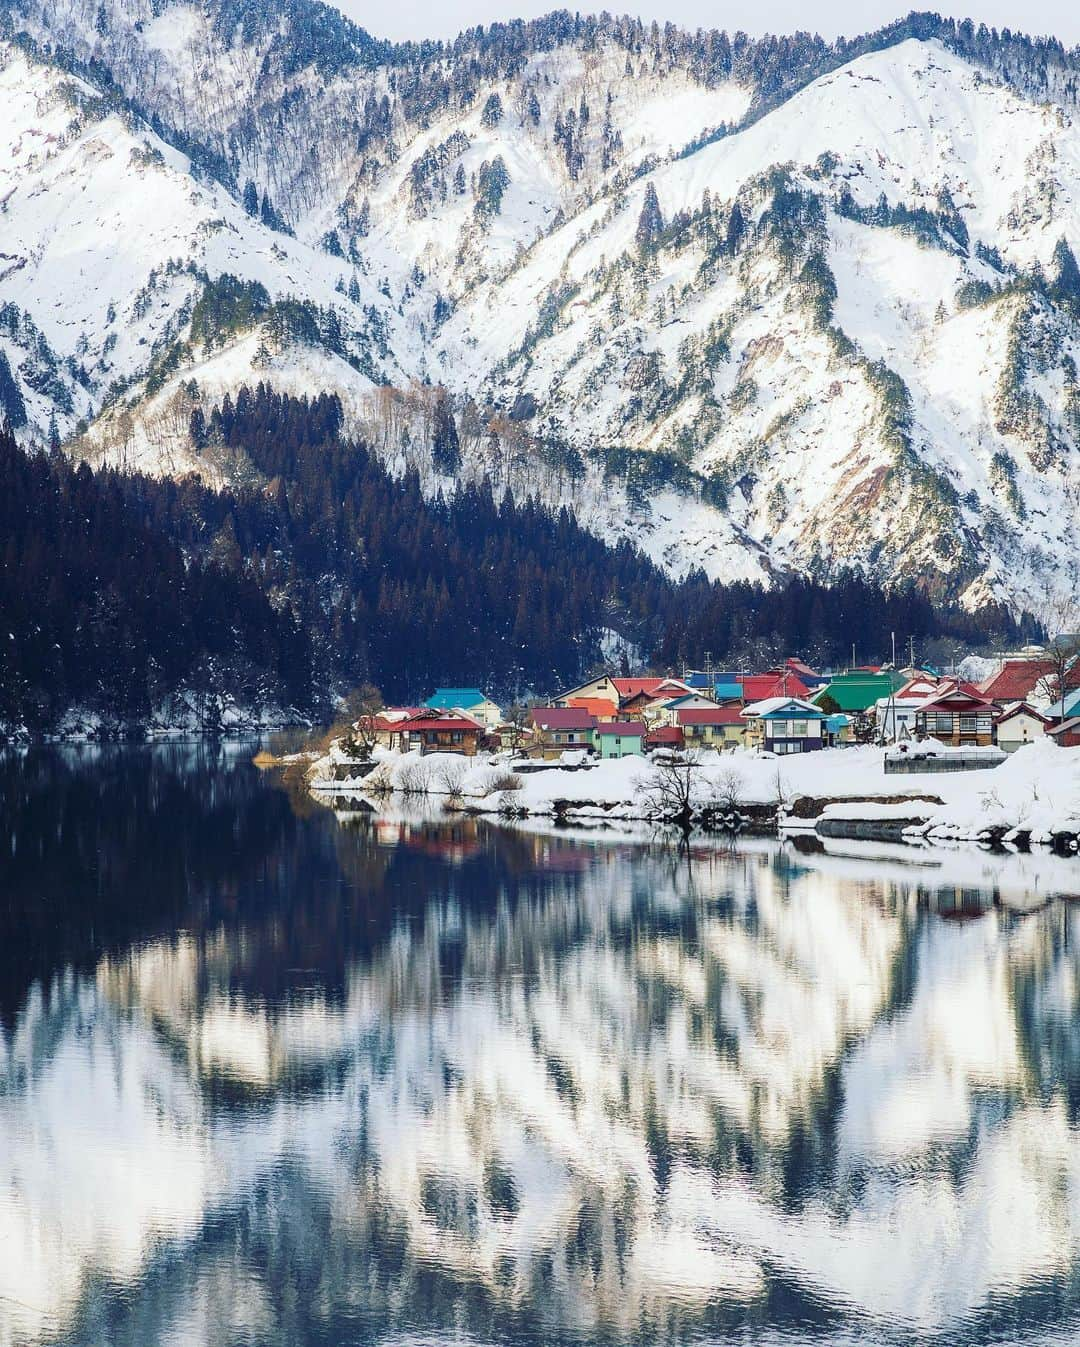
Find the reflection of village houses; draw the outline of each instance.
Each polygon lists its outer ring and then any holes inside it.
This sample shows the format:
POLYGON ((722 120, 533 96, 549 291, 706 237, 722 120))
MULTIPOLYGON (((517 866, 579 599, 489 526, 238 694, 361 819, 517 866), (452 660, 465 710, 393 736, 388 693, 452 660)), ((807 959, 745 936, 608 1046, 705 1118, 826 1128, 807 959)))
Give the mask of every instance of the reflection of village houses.
MULTIPOLYGON (((81 1280, 99 1270, 137 1289, 161 1232, 193 1241, 208 1215, 225 1224, 255 1178, 283 1197, 251 1218, 303 1220, 297 1206, 326 1204, 328 1227, 308 1256, 324 1267, 321 1295, 346 1302, 393 1275, 401 1295, 439 1285, 450 1316, 467 1286, 481 1315, 545 1314, 555 1337, 605 1330, 666 1336, 672 1313, 690 1324, 716 1304, 754 1306, 775 1274, 842 1297, 872 1321, 942 1329, 953 1314, 975 1315, 1001 1284, 1020 1288, 1071 1268, 1080 1155, 1060 1065, 1076 1065, 1077 912, 1056 904, 1019 923, 989 905, 1028 865, 1066 865, 1061 858, 1022 857, 963 859, 859 860, 859 853, 801 855, 771 843, 747 843, 737 854, 699 840, 691 850, 591 845, 539 832, 512 834, 526 879, 513 898, 506 879, 479 893, 475 871, 491 841, 485 825, 453 826, 443 845, 430 819, 342 829, 342 845, 444 876, 445 888, 368 943, 350 926, 340 989, 327 995, 317 967, 282 993, 267 990, 275 968, 304 968, 305 929, 271 921, 144 942, 26 1004, 12 1033, 0 1033, 0 1183, 21 1175, 21 1198, 4 1212, 17 1241, 33 1226, 69 1233, 46 1245, 37 1279, 25 1281, 51 1316, 77 1314, 81 1280), (126 1208, 123 1247, 91 1223, 111 1171, 72 1181, 88 1118, 126 1136, 140 1167, 178 1176, 149 1201, 122 1184, 113 1194, 126 1208), (979 919, 947 923, 925 912, 968 890, 984 894, 979 919), (77 1118, 61 1106, 74 1061, 84 1104, 77 1118), (18 1124, 31 1099, 44 1123, 34 1134, 18 1124), (987 1196, 1003 1183, 1011 1194, 1007 1209, 987 1196), (394 1256, 376 1232, 394 1230, 394 1256)), ((230 1248, 207 1252, 206 1276, 230 1248)))

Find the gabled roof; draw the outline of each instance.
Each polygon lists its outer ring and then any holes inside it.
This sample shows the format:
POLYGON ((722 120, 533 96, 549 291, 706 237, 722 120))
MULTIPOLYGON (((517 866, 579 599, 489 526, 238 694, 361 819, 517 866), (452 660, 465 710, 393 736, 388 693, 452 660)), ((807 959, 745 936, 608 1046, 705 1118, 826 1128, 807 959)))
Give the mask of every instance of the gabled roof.
POLYGON ((596 729, 598 722, 596 716, 580 708, 568 708, 538 707, 530 710, 529 714, 534 726, 543 731, 562 731, 596 729))
POLYGON ((689 692, 689 687, 680 680, 660 677, 628 678, 616 677, 611 680, 622 701, 642 695, 657 697, 666 693, 673 695, 689 692))
POLYGON ((808 676, 812 679, 816 679, 822 676, 804 661, 796 657, 789 657, 784 662, 786 668, 802 677, 808 676))
POLYGON ((835 675, 824 687, 818 690, 818 695, 828 695, 843 712, 864 712, 881 697, 886 696, 894 689, 902 687, 905 681, 900 674, 888 671, 875 672, 866 670, 854 670, 835 675))
POLYGON ((615 721, 601 724, 597 727, 597 734, 602 737, 644 737, 648 730, 642 721, 615 721))
POLYGON ((743 694, 743 685, 737 681, 717 682, 714 686, 714 695, 718 701, 731 701, 742 700, 743 694))
POLYGON ((1005 702, 1024 699, 1036 688, 1040 681, 1053 676, 1055 668, 1053 660, 1019 658, 1004 660, 1000 669, 993 675, 978 685, 980 692, 992 700, 1005 702))
POLYGON ((684 743, 684 735, 682 729, 677 726, 661 726, 647 732, 646 741, 651 745, 676 744, 680 745, 684 743))
POLYGON ((998 727, 1019 715, 1027 715, 1038 720, 1045 725, 1052 723, 1047 716, 1024 701, 1018 701, 1004 707, 997 720, 998 727))
POLYGON ((1051 719, 1061 719, 1069 717, 1080 710, 1080 689, 1076 689, 1047 708, 1045 714, 1051 719))
POLYGON ((709 708, 687 708, 677 711, 678 724, 685 726, 714 725, 742 725, 740 708, 736 707, 711 707, 709 708))
POLYGON ((372 722, 376 731, 398 730, 402 722, 407 721, 420 714, 424 708, 418 707, 389 707, 381 710, 374 716, 372 722))
POLYGON ((1047 731, 1050 736, 1057 736, 1061 734, 1080 731, 1080 716, 1074 716, 1047 731))
POLYGON ((431 708, 422 708, 418 713, 396 724, 393 728, 398 731, 411 733, 418 732, 475 732, 484 733, 484 727, 466 715, 442 713, 431 708))
POLYGON ((489 700, 479 688, 437 688, 434 694, 424 703, 427 707, 435 709, 450 709, 461 708, 466 709, 489 700))
POLYGON ((583 710, 599 719, 614 717, 617 709, 616 703, 610 699, 604 698, 571 698, 568 702, 568 708, 583 710))
POLYGON ((920 676, 910 680, 892 694, 886 693, 884 697, 878 699, 879 702, 887 702, 893 699, 897 701, 919 700, 936 693, 940 685, 940 681, 930 677, 920 676))
POLYGON ((958 704, 974 705, 978 708, 993 709, 993 703, 975 685, 959 680, 947 680, 929 696, 917 703, 917 709, 921 711, 930 710, 940 706, 947 709, 958 704))
POLYGON ((747 706, 740 714, 746 718, 770 718, 792 710, 798 711, 798 718, 826 719, 826 713, 812 703, 797 697, 783 696, 774 696, 747 706))
POLYGON ((706 703, 713 704, 699 692, 691 692, 685 693, 664 702, 661 704, 667 709, 677 709, 689 702, 694 702, 699 704, 706 703))
POLYGON ((766 673, 758 675, 750 675, 740 680, 742 688, 743 700, 747 703, 758 702, 775 697, 807 697, 810 691, 797 675, 790 673, 786 674, 766 673))

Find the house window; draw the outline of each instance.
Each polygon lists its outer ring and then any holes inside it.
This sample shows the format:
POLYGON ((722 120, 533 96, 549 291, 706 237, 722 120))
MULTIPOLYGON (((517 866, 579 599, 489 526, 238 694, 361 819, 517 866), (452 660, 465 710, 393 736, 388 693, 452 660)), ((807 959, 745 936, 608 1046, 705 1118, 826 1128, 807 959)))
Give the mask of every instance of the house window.
POLYGON ((457 731, 451 733, 451 742, 454 744, 461 744, 463 741, 463 732, 457 731))
POLYGON ((974 714, 961 714, 960 719, 960 733, 966 735, 973 735, 977 733, 978 717, 974 714))
POLYGON ((808 733, 808 723, 804 720, 795 720, 791 722, 791 732, 793 737, 806 737, 808 733))

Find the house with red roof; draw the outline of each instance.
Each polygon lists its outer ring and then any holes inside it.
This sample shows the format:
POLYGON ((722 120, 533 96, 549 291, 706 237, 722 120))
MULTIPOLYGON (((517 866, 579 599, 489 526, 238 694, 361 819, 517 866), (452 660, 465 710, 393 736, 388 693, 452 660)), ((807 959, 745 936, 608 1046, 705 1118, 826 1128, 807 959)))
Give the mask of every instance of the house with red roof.
POLYGON ((739 706, 714 706, 709 708, 691 707, 676 711, 676 724, 681 728, 687 747, 714 748, 723 751, 729 751, 744 744, 746 725, 739 706))
POLYGON ((555 757, 567 750, 596 750, 596 732, 600 723, 595 715, 581 707, 536 707, 530 710, 529 717, 534 729, 534 743, 544 757, 555 757))
POLYGON ((687 695, 693 695, 691 690, 682 680, 649 677, 645 678, 613 678, 612 682, 619 695, 619 710, 621 714, 638 715, 654 704, 687 695))
POLYGON ((1044 702, 1052 699, 1048 694, 1055 677, 1055 664, 1052 659, 1017 657, 1005 659, 996 673, 978 685, 981 694, 1002 707, 1033 699, 1044 702))
POLYGON ((946 680, 938 689, 923 701, 916 711, 915 722, 916 738, 931 737, 943 743, 958 747, 994 745, 995 739, 995 723, 997 709, 992 701, 981 693, 975 685, 959 680, 946 680))
POLYGON ((673 725, 659 725, 647 730, 645 740, 645 745, 647 752, 657 748, 680 749, 685 745, 684 731, 680 727, 673 725))
POLYGON ((742 702, 747 705, 777 697, 795 697, 804 699, 809 697, 811 691, 794 672, 773 670, 767 673, 747 676, 739 679, 743 693, 742 702))
POLYGON ((567 703, 568 708, 581 709, 595 716, 599 722, 616 718, 617 708, 617 703, 614 699, 600 698, 581 698, 570 698, 567 703))
POLYGON ((418 708, 394 708, 381 712, 375 719, 374 726, 376 741, 385 747, 404 752, 443 752, 474 756, 485 733, 485 727, 463 713, 422 707, 418 708))
POLYGON ((1080 747, 1080 717, 1072 717, 1049 729, 1048 734, 1059 747, 1080 747))

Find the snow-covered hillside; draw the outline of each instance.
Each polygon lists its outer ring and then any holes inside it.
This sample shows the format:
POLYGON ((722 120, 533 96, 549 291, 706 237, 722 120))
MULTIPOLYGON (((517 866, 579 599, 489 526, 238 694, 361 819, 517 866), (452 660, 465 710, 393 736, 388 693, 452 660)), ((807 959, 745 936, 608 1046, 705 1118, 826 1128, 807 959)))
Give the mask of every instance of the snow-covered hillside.
POLYGON ((0 10, 0 212, 0 352, 0 395, 27 442, 54 435, 88 458, 227 481, 246 467, 193 429, 226 393, 263 379, 291 392, 339 391, 351 429, 368 437, 395 471, 414 466, 435 491, 450 472, 573 504, 585 524, 605 537, 630 537, 676 574, 697 566, 722 579, 862 566, 880 578, 917 577, 941 595, 1036 610, 1070 591, 1080 555, 1080 396, 1076 366, 1080 337, 1080 148, 1073 58, 1059 49, 922 18, 844 48, 798 39, 774 46, 563 16, 421 49, 379 43, 316 4, 250 12, 234 3, 9 0, 0 10), (452 396, 461 462, 438 472, 430 451, 434 386, 452 396))

